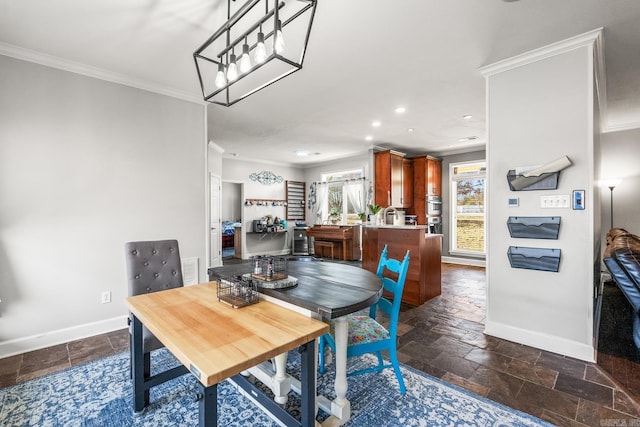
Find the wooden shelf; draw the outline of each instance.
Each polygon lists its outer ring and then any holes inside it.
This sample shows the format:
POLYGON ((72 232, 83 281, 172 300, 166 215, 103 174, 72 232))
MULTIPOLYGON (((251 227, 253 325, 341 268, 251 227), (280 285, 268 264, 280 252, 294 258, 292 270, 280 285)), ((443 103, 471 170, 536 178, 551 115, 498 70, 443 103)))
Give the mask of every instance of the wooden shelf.
POLYGON ((287 201, 282 199, 263 199, 249 198, 245 198, 245 206, 287 206, 287 201))

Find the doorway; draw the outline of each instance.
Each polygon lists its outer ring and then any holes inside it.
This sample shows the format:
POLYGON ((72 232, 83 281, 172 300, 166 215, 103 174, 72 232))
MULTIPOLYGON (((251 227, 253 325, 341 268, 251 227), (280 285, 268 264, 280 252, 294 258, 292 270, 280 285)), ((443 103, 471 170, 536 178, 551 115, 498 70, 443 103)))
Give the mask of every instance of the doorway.
POLYGON ((222 219, 221 234, 222 262, 229 261, 235 258, 242 258, 242 240, 241 236, 242 218, 242 210, 243 205, 242 200, 243 183, 223 181, 221 189, 221 221, 222 219))

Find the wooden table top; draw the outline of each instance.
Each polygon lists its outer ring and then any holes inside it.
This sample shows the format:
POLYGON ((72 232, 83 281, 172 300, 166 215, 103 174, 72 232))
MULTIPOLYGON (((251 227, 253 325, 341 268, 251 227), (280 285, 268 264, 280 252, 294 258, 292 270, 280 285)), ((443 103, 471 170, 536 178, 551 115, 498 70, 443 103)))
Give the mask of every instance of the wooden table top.
POLYGON ((129 297, 125 301, 129 309, 205 386, 210 386, 284 352, 291 350, 316 338, 330 330, 327 324, 266 301, 236 309, 217 300, 216 283, 212 282, 129 297))
MULTIPOLYGON (((382 284, 381 279, 371 272, 358 267, 338 263, 315 261, 288 261, 287 266, 287 273, 298 280, 295 287, 284 289, 258 289, 261 293, 319 314, 324 319, 334 319, 369 307, 378 301, 382 293, 382 284)), ((240 275, 251 272, 251 265, 247 262, 240 264, 234 264, 208 269, 211 281, 215 278, 232 275, 240 275)))

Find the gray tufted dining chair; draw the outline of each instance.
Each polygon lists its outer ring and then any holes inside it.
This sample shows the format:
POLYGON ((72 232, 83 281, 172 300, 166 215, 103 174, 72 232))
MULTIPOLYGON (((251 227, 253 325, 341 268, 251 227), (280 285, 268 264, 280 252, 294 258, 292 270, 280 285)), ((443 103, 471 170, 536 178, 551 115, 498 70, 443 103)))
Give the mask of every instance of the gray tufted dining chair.
MULTIPOLYGON (((130 296, 159 291, 183 286, 180 254, 177 240, 163 240, 159 241, 145 241, 129 242, 125 244, 125 254, 127 270, 128 294, 130 296)), ((143 326, 144 375, 147 379, 150 375, 150 352, 164 346, 147 328, 143 326)), ((148 391, 144 401, 148 401, 148 391)), ((134 344, 130 342, 131 352, 134 344)))

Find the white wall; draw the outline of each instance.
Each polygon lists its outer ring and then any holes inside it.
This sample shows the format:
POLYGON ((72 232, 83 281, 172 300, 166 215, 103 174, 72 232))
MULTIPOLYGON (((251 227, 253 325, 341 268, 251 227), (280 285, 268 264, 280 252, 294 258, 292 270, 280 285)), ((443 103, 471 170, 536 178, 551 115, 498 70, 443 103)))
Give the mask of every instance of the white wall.
MULTIPOLYGON (((222 180, 244 184, 244 193, 241 197, 243 205, 241 214, 242 224, 242 253, 244 259, 257 255, 267 254, 280 255, 289 253, 290 247, 290 236, 272 235, 247 235, 251 230, 253 220, 268 215, 276 216, 281 219, 286 219, 286 206, 244 206, 244 199, 265 199, 286 200, 286 180, 304 181, 304 176, 301 169, 285 165, 267 164, 258 162, 229 159, 225 158, 222 162, 222 180), (251 173, 259 173, 263 171, 269 171, 283 178, 283 182, 269 185, 265 185, 250 179, 251 173)), ((289 228, 295 224, 288 224, 289 228)))
POLYGON ((125 328, 127 285, 125 273, 124 243, 132 240, 178 239, 182 258, 197 257, 200 261, 200 279, 204 279, 206 226, 205 217, 205 143, 203 106, 35 64, 0 56, 0 215, 0 357, 119 328, 125 328), (100 293, 109 289, 112 293, 112 304, 100 304, 100 293))
POLYGON ((489 141, 487 151, 489 179, 488 198, 488 301, 486 330, 488 334, 586 360, 593 360, 592 335, 593 311, 594 255, 599 242, 594 241, 594 230, 599 230, 599 198, 595 186, 594 143, 593 55, 591 47, 582 46, 563 50, 552 56, 527 62, 525 57, 517 66, 507 67, 488 76, 488 118, 489 141), (567 155, 574 165, 561 172, 558 190, 510 192, 506 178, 508 170, 519 166, 543 164, 567 155), (522 239, 511 238, 506 225, 509 216, 561 216, 559 240, 522 239), (562 249, 559 272, 551 272, 512 268, 506 254, 510 245, 518 246, 562 249), (540 208, 540 195, 571 195, 575 189, 586 190, 586 210, 540 208), (506 200, 518 196, 520 205, 516 208, 509 208, 506 200))

